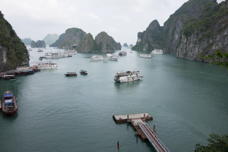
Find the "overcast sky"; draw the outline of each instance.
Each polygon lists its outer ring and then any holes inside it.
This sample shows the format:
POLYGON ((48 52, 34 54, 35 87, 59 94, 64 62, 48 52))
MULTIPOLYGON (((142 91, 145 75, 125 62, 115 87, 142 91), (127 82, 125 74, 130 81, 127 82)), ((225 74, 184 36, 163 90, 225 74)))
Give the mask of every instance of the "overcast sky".
POLYGON ((94 37, 101 31, 105 31, 109 34, 114 37, 114 39, 122 43, 124 42, 135 43, 137 39, 137 33, 146 29, 146 28, 152 20, 157 19, 162 24, 173 13, 187 0, 0 0, 0 9, 6 18, 11 24, 18 35, 21 38, 29 37, 35 40, 43 39, 46 34, 53 33, 62 34, 67 28, 74 27, 79 27, 88 33, 92 33, 94 37))

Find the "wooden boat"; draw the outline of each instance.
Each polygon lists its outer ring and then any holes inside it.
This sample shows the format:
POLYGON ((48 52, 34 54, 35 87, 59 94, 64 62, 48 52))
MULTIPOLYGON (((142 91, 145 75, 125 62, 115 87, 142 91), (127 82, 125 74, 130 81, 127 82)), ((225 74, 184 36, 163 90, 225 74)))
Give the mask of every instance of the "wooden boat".
POLYGON ((5 74, 1 76, 0 77, 1 79, 8 80, 15 79, 15 75, 11 74, 5 74))
POLYGON ((81 70, 80 73, 82 75, 88 75, 88 72, 85 70, 81 70))
POLYGON ((126 56, 127 54, 128 53, 124 51, 120 51, 122 52, 119 52, 119 56, 126 56))
POLYGON ((76 77, 77 75, 77 73, 73 72, 68 72, 64 75, 67 77, 76 77))
POLYGON ((13 114, 17 112, 18 108, 16 101, 16 97, 11 93, 13 92, 7 91, 3 94, 2 101, 1 105, 3 113, 11 115, 9 114, 13 114))

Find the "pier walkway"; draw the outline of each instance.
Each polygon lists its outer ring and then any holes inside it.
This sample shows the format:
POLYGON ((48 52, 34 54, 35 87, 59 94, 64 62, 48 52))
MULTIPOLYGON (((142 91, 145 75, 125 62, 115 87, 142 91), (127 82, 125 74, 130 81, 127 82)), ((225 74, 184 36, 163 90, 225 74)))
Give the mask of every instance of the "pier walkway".
POLYGON ((138 136, 140 136, 142 140, 148 140, 152 146, 153 146, 156 151, 157 152, 170 152, 168 149, 161 141, 158 137, 156 133, 146 122, 152 120, 153 120, 152 116, 147 113, 141 113, 139 114, 118 115, 113 115, 113 119, 114 119, 116 123, 130 123, 134 129, 135 129, 138 136))
POLYGON ((144 123, 139 123, 139 127, 147 138, 150 143, 151 143, 157 152, 169 152, 168 148, 161 142, 154 131, 150 128, 148 124, 144 123))

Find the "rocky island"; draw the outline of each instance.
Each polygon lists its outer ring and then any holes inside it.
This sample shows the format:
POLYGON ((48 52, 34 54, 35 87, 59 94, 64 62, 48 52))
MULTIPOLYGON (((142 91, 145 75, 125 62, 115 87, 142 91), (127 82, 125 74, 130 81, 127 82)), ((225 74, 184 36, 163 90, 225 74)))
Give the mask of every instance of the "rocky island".
POLYGON ((51 45, 53 47, 68 49, 75 49, 79 52, 84 53, 103 53, 114 52, 115 50, 119 50, 122 48, 121 47, 120 43, 118 43, 110 36, 105 32, 102 32, 97 35, 94 40, 92 33, 87 33, 82 30, 78 28, 70 28, 65 31, 65 33, 61 34, 59 38, 56 42, 51 45))
POLYGON ((83 40, 86 35, 86 32, 85 32, 79 28, 70 28, 66 30, 65 33, 61 34, 57 40, 52 44, 51 43, 51 47, 53 47, 69 49, 73 48, 79 45, 79 43, 83 40))
POLYGON ((34 48, 46 48, 46 44, 45 41, 41 40, 37 40, 39 41, 34 42, 36 41, 32 41, 31 43, 31 47, 34 48))
POLYGON ((191 60, 207 62, 214 62, 224 64, 228 59, 228 2, 227 0, 218 4, 216 0, 190 0, 184 4, 172 15, 169 18, 164 24, 164 26, 160 26, 157 20, 154 20, 144 32, 138 32, 138 39, 136 45, 132 48, 135 50, 145 52, 149 52, 155 49, 163 49, 165 53, 171 54, 177 57, 191 60))
POLYGON ((19 66, 26 65, 30 64, 29 63, 29 57, 28 52, 24 44, 17 35, 10 24, 5 20, 3 15, 0 10, 0 72, 9 70, 14 69, 19 66))

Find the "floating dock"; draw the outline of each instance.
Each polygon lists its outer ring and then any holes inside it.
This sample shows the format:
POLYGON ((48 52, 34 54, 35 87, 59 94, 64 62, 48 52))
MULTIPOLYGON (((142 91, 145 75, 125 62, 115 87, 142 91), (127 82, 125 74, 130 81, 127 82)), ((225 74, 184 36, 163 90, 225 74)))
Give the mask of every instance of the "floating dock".
POLYGON ((113 115, 113 118, 115 122, 119 124, 122 123, 130 123, 132 127, 133 127, 136 132, 136 135, 140 137, 143 141, 148 140, 151 145, 153 146, 156 151, 157 152, 169 152, 168 148, 164 145, 158 137, 156 133, 146 122, 152 120, 153 120, 153 118, 150 114, 146 113, 138 113, 140 114, 135 114, 117 115, 113 115))

